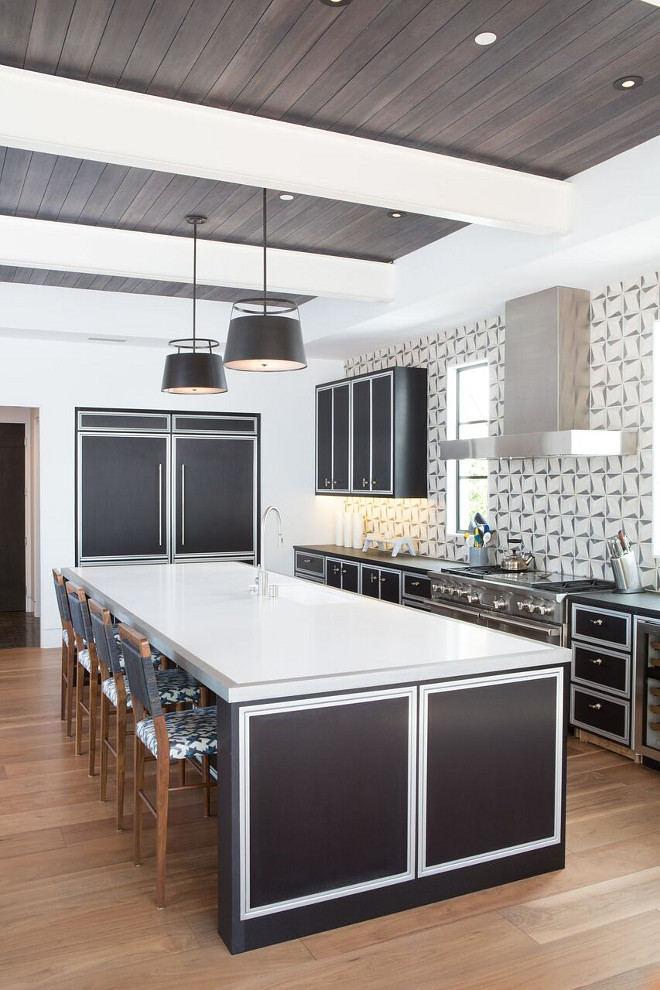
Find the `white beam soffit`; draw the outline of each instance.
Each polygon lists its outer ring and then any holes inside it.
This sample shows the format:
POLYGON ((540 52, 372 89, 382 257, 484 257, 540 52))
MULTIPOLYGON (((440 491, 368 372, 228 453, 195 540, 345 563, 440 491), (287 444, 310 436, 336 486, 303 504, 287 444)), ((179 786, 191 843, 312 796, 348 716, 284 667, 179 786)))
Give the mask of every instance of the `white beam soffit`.
POLYGON ((558 180, 329 131, 102 86, 6 66, 0 66, 0 142, 11 147, 194 176, 321 197, 531 233, 557 235, 568 233, 571 225, 571 186, 558 180))
MULTIPOLYGON (((0 264, 4 265, 189 283, 192 275, 192 238, 6 216, 0 216, 0 264)), ((390 264, 278 249, 268 249, 268 288, 270 293, 289 293, 386 303, 395 295, 395 266, 390 264)), ((263 255, 261 247, 200 239, 198 243, 197 277, 200 284, 241 288, 251 291, 263 289, 263 255)))

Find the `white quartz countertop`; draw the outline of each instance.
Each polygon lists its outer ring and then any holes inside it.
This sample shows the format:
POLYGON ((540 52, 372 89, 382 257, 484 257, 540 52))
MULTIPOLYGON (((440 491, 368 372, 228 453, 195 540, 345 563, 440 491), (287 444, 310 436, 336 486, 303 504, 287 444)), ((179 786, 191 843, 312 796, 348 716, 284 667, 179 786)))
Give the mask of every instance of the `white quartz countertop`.
POLYGON ((144 633, 155 647, 192 673, 227 702, 237 702, 347 690, 489 672, 539 667, 570 660, 569 651, 459 621, 413 610, 271 572, 271 583, 278 584, 279 596, 273 599, 257 597, 249 592, 256 570, 246 564, 193 562, 188 564, 108 566, 63 569, 64 575, 106 605, 119 618, 144 633))

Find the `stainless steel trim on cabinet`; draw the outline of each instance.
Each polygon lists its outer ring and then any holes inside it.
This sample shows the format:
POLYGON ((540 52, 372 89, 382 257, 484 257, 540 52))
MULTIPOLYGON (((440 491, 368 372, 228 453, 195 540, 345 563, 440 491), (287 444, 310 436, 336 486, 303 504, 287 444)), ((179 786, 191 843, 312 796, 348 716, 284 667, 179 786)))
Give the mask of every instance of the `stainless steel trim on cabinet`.
POLYGON ((632 646, 632 616, 621 611, 577 603, 573 603, 571 615, 572 637, 574 639, 599 645, 605 643, 615 650, 630 651, 632 646), (601 629, 605 620, 600 616, 611 616, 618 620, 623 620, 626 628, 625 643, 618 643, 599 635, 590 636, 582 632, 576 633, 578 612, 586 615, 597 614, 598 618, 591 618, 590 622, 597 630, 601 629))
POLYGON ((631 728, 631 710, 630 703, 626 700, 578 685, 572 685, 571 689, 570 702, 570 720, 571 724, 609 739, 625 746, 630 746, 631 740, 630 736, 631 728), (575 715, 575 699, 577 692, 582 695, 596 698, 598 700, 593 705, 588 704, 592 711, 602 711, 602 702, 622 708, 624 717, 624 731, 622 735, 610 732, 596 725, 577 719, 575 715), (597 703, 600 707, 596 708, 597 703))
POLYGON ((141 435, 144 433, 157 434, 169 433, 171 426, 171 417, 169 413, 123 410, 79 409, 77 413, 77 428, 79 432, 90 433, 116 433, 121 435, 137 433, 141 435), (124 427, 97 425, 100 420, 135 420, 134 428, 124 427), (148 419, 155 420, 163 420, 158 427, 150 426, 142 430, 139 425, 139 421, 148 419), (93 423, 96 417, 97 423, 93 423), (85 419, 91 422, 85 423, 85 419))
POLYGON ((163 517, 162 506, 163 482, 162 471, 162 463, 159 463, 158 468, 158 489, 159 493, 158 498, 159 528, 159 546, 162 546, 162 521, 163 517))
POLYGON ((417 688, 413 687, 395 688, 326 697, 316 700, 306 698, 283 702, 268 703, 239 708, 239 754, 240 776, 239 812, 240 819, 239 832, 240 920, 268 915, 391 885, 415 878, 416 808, 417 688), (408 808, 407 869, 403 873, 322 891, 280 902, 254 907, 250 905, 250 824, 251 820, 250 791, 250 720, 264 715, 269 716, 295 711, 309 711, 320 708, 377 702, 388 698, 407 698, 409 703, 408 740, 408 808))
POLYGON ((583 685, 588 688, 593 687, 597 690, 606 691, 615 696, 629 699, 631 686, 631 657, 627 651, 618 651, 593 643, 584 641, 580 638, 574 638, 572 645, 571 678, 572 682, 583 685), (603 666, 602 656, 620 661, 625 667, 624 679, 626 688, 620 689, 580 676, 576 672, 576 649, 581 649, 603 655, 591 658, 589 662, 598 670, 603 666))
POLYGON ((543 670, 518 673, 498 674, 482 677, 420 686, 420 709, 418 801, 419 812, 418 825, 418 859, 417 868, 419 877, 432 875, 499 859, 512 855, 561 843, 561 819, 563 784, 563 670, 559 668, 549 668, 543 670), (426 862, 427 839, 426 835, 427 783, 428 767, 427 762, 428 706, 429 695, 441 691, 467 690, 483 686, 550 678, 555 679, 556 689, 554 826, 553 834, 534 841, 513 846, 430 866, 426 862))
POLYGON ((185 464, 181 464, 181 546, 185 546, 185 464))
MULTIPOLYGON (((651 617, 638 615, 634 620, 635 633, 634 637, 635 641, 634 692, 633 704, 634 726, 631 735, 631 746, 634 740, 634 751, 641 756, 660 761, 660 751, 644 742, 644 731, 647 719, 646 674, 648 667, 648 657, 643 653, 644 647, 639 638, 639 626, 647 627, 646 632, 657 628, 657 634, 660 638, 660 620, 655 620, 651 617)), ((660 667, 657 674, 660 679, 660 667)))

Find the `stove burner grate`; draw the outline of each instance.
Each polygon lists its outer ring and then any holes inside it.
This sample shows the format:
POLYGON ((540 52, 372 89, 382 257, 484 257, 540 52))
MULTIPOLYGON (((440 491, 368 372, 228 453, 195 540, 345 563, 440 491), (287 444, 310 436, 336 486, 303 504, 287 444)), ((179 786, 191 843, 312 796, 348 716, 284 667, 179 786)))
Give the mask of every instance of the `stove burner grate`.
POLYGON ((574 592, 598 590, 610 590, 616 587, 615 583, 610 581, 599 579, 570 579, 572 580, 544 582, 535 583, 532 587, 537 590, 556 592, 574 592))

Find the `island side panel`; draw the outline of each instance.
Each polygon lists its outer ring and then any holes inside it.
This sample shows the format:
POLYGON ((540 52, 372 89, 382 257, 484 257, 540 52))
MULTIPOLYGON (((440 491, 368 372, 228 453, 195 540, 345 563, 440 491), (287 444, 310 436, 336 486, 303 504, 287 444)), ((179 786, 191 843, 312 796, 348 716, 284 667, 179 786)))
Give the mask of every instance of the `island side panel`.
MULTIPOLYGON (((384 761, 398 764, 396 789, 382 798, 366 787, 366 821, 373 821, 372 801, 391 800, 402 785, 400 754, 394 761, 392 754, 405 742, 399 713, 394 717, 388 737, 392 709, 374 702, 373 716, 365 719, 366 691, 334 696, 354 714, 361 730, 356 736, 354 724, 345 734, 332 727, 325 705, 329 698, 315 697, 282 702, 281 725, 277 721, 278 702, 261 705, 219 705, 220 736, 219 781, 219 933, 233 953, 321 931, 562 868, 564 864, 566 689, 566 664, 553 667, 484 676, 501 692, 494 708, 492 696, 480 695, 489 703, 479 710, 482 742, 501 729, 504 710, 508 746, 524 751, 530 735, 530 705, 542 726, 533 730, 534 744, 552 755, 543 759, 543 812, 530 827, 512 833, 515 843, 502 849, 501 842, 512 842, 507 827, 484 843, 482 831, 475 846, 461 848, 461 862, 453 862, 458 847, 446 838, 447 850, 426 870, 418 853, 424 848, 427 819, 417 818, 415 804, 422 787, 415 785, 410 815, 414 867, 411 875, 390 873, 399 867, 401 846, 390 835, 378 870, 367 856, 361 865, 341 862, 341 846, 349 841, 352 818, 360 821, 361 810, 356 781, 368 779, 381 733, 384 761), (268 855, 247 867, 246 837, 250 835, 248 808, 253 788, 261 787, 259 775, 269 774, 260 814, 276 819, 274 833, 268 835, 268 820, 251 853, 256 853, 261 841, 268 855), (327 774, 334 761, 339 771, 331 787, 333 804, 342 806, 350 825, 338 839, 336 817, 326 815, 325 798, 314 773, 327 774), (304 843, 305 822, 308 826, 314 855, 326 840, 332 862, 320 870, 306 847, 296 858, 296 842, 304 843), (278 866, 276 832, 285 829, 288 815, 298 839, 285 838, 285 854, 278 866), (259 712, 268 717, 254 737, 258 750, 246 751, 245 741, 251 737, 250 724, 258 725, 259 712), (260 767, 258 748, 267 749, 265 764, 260 767), (374 742, 360 743, 374 731, 374 742), (263 876, 254 874, 264 865, 268 868, 263 876), (299 734, 303 724, 309 743, 299 734), (346 763, 346 745, 350 746, 350 761, 346 763), (297 705, 304 719, 297 722, 297 705), (338 881, 350 888, 343 893, 338 881), (250 768, 258 772, 250 781, 250 768), (294 744, 284 742, 290 733, 294 744), (278 903, 279 890, 286 898, 278 903)), ((464 692, 488 687, 483 678, 455 678, 444 682, 382 689, 384 697, 412 690, 410 712, 447 687, 447 724, 459 734, 469 732, 475 713, 466 720, 466 702, 478 697, 464 692)), ((444 804, 457 829, 469 814, 489 818, 489 811, 459 789, 444 793, 444 804)), ((407 782, 408 788, 424 770, 427 721, 412 717, 408 727, 418 724, 417 740, 409 742, 415 751, 407 782)), ((515 769, 499 799, 519 805, 504 811, 500 820, 523 815, 530 802, 516 792, 515 769)), ((434 741, 446 751, 445 763, 456 757, 456 741, 450 735, 434 741)), ((473 783, 479 777, 479 755, 473 748, 469 756, 473 783)), ((441 789, 452 786, 450 780, 438 778, 441 789)), ((507 770, 499 768, 500 783, 506 783, 507 770)), ((500 749, 498 756, 505 762, 507 754, 500 749)))

